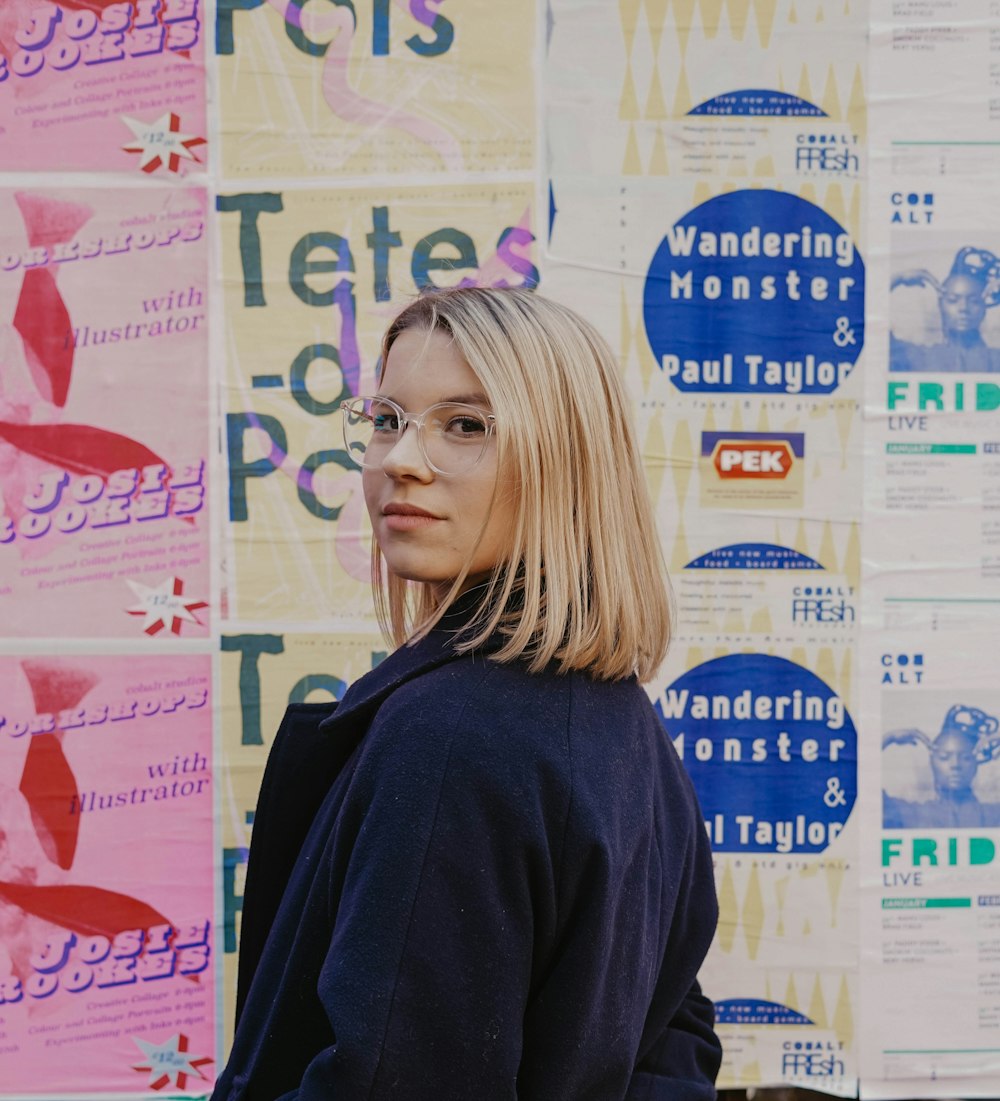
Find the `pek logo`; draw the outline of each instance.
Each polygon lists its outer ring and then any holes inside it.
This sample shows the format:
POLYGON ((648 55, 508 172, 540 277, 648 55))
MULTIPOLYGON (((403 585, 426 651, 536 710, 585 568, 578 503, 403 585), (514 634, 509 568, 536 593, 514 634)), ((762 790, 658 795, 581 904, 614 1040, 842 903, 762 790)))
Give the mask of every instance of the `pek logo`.
POLYGON ((801 133, 797 137, 795 167, 798 172, 849 175, 857 175, 860 165, 859 157, 853 150, 857 143, 857 135, 801 133))
POLYGON ((794 455, 788 442, 783 440, 768 441, 756 440, 723 440, 717 442, 713 455, 713 463, 720 478, 785 479, 794 465, 794 455))
POLYGON ((832 586, 798 586, 793 590, 792 611, 792 622, 829 624, 830 623, 853 623, 855 618, 855 607, 846 599, 853 596, 853 588, 832 586))

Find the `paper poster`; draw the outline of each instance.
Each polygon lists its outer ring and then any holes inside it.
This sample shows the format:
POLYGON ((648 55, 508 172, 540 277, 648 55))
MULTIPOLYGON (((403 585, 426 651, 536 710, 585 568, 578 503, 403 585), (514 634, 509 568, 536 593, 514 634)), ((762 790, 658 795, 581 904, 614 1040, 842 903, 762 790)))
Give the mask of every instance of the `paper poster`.
POLYGON ((855 1097, 857 1045, 856 962, 856 817, 858 733, 854 717, 855 670, 852 649, 841 642, 771 636, 765 649, 750 635, 675 638, 664 672, 650 688, 653 704, 696 787, 714 854, 721 915, 716 938, 700 977, 716 1007, 716 1021, 724 1052, 720 1089, 789 1084, 843 1096, 855 1097))
MULTIPOLYGON (((638 355, 651 360, 677 394, 841 395, 856 368, 865 342, 865 269, 858 237, 859 224, 844 205, 845 194, 840 185, 828 187, 821 203, 785 188, 785 184, 713 192, 706 183, 623 181, 619 189, 617 219, 595 225, 590 215, 592 183, 569 179, 555 182, 555 211, 547 247, 555 262, 584 271, 618 269, 636 288, 628 298, 639 307, 638 355)), ((619 296, 605 293, 599 317, 616 337, 624 323, 615 314, 619 296)))
MULTIPOLYGON (((858 62, 866 31, 864 6, 848 4, 827 16, 829 5, 768 3, 737 9, 698 2, 686 9, 660 4, 591 5, 582 14, 572 4, 555 2, 546 66, 547 170, 551 179, 546 288, 595 319, 621 356, 634 390, 644 398, 658 376, 668 380, 665 422, 673 422, 675 403, 693 395, 720 394, 857 400, 865 335, 865 281, 862 232, 864 93, 858 62), (812 70, 809 47, 822 36, 824 63, 812 70), (614 216, 596 220, 593 211, 613 201, 614 216), (817 106, 812 86, 822 81, 825 107, 817 106), (791 70, 800 75, 795 93, 785 85, 791 70), (601 278, 613 271, 622 275, 619 287, 601 278)), ((801 507, 795 459, 809 461, 809 440, 773 439, 773 481, 760 498, 782 509, 801 507)), ((718 442, 710 437, 692 442, 706 475, 718 442)), ((746 403, 744 432, 768 431, 755 423, 763 404, 746 403)), ((744 500, 719 483, 706 501, 744 500)))
POLYGON ((557 182, 564 176, 607 177, 698 177, 714 183, 794 174, 820 182, 857 178, 864 174, 866 117, 865 64, 868 0, 832 4, 823 0, 764 0, 750 4, 726 4, 704 0, 680 4, 626 0, 618 4, 579 4, 571 0, 552 0, 545 66, 548 172, 557 182))
POLYGON ((204 172, 207 159, 204 62, 206 26, 205 0, 22 0, 6 0, 0 11, 0 171, 112 171, 174 178, 193 172, 204 172))
POLYGON ((216 48, 219 55, 223 174, 230 179, 286 177, 447 176, 459 178, 533 169, 535 154, 535 5, 533 0, 505 0, 501 10, 490 0, 348 0, 308 5, 298 0, 252 0, 220 4, 216 48))
POLYGON ((226 440, 229 468, 226 605, 230 618, 341 626, 374 621, 370 583, 370 530, 361 492, 361 475, 344 450, 340 406, 345 397, 374 391, 381 336, 387 324, 420 287, 455 285, 467 280, 499 285, 534 285, 538 279, 533 247, 532 188, 522 183, 454 188, 294 191, 220 195, 228 361, 226 440))
POLYGON ((862 1013, 874 1025, 862 1031, 862 1098, 994 1097, 1000 1073, 1000 985, 995 974, 1000 928, 1000 693, 996 673, 996 631, 958 636, 910 629, 869 634, 863 656, 866 742, 863 753, 862 854, 862 1013))
POLYGON ((223 782, 222 787, 223 896, 224 928, 224 976, 223 1025, 228 1050, 234 1027, 237 958, 243 890, 254 813, 268 753, 288 703, 338 701, 348 686, 386 657, 387 646, 379 634, 346 633, 310 634, 258 633, 228 634, 221 637, 223 782))
POLYGON ((883 134, 874 151, 891 162, 894 172, 941 176, 977 176, 994 171, 1000 161, 1000 101, 996 94, 996 5, 990 0, 929 0, 919 3, 900 3, 889 0, 871 0, 870 74, 872 103, 877 105, 878 124, 883 134))
POLYGON ((209 628, 208 446, 211 390, 208 382, 206 198, 202 190, 6 191, 0 195, 0 636, 169 638, 206 636, 209 628))
POLYGON ((936 630, 991 625, 1000 596, 1000 433, 996 419, 1000 403, 1000 313, 995 309, 1000 281, 1000 225, 978 195, 974 182, 958 177, 939 179, 908 176, 884 181, 879 190, 881 216, 875 223, 889 250, 872 285, 873 355, 867 390, 866 560, 872 581, 871 606, 884 626, 922 625, 936 630))
POLYGON ((0 1092, 3 1097, 125 1095, 205 1096, 215 1076, 213 765, 209 657, 192 655, 126 657, 89 654, 70 657, 0 657, 0 1026, 3 1069, 0 1092))

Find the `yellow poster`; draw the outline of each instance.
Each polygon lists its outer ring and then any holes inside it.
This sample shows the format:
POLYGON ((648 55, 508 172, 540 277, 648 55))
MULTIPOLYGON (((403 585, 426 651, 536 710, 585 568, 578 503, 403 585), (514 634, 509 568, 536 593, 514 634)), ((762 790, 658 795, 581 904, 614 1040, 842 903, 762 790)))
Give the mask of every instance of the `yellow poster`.
POLYGON ((461 175, 532 169, 534 158, 535 128, 534 51, 536 13, 534 0, 505 0, 501 18, 491 0, 332 0, 323 3, 304 0, 233 0, 219 5, 217 43, 220 73, 222 171, 229 178, 438 174, 461 175))
POLYGON ((533 285, 536 281, 531 185, 508 184, 449 188, 368 189, 227 194, 218 197, 225 290, 227 364, 226 423, 229 481, 224 618, 270 623, 323 623, 324 629, 373 621, 370 588, 370 531, 361 493, 361 477, 344 450, 339 406, 346 397, 374 391, 380 336, 393 315, 422 287, 454 285, 466 280, 493 285, 533 285))

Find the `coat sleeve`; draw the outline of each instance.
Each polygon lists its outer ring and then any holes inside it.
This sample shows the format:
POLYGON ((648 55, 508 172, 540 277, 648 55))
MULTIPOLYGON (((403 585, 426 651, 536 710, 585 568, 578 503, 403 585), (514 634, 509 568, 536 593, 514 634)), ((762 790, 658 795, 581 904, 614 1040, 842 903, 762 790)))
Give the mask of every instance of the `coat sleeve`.
POLYGON ((721 1046, 714 1030, 714 1009, 711 1001, 702 994, 699 984, 695 981, 668 1026, 658 1047, 635 1072, 630 1083, 628 1098, 641 1098, 645 1101, 716 1101, 715 1083, 721 1062, 721 1046))
POLYGON ((521 800, 540 799, 504 771, 504 762, 471 722, 460 726, 438 699, 426 715, 405 709, 397 697, 382 709, 367 738, 376 747, 359 766, 342 820, 350 825, 351 840, 342 858, 333 853, 332 936, 317 990, 336 1039, 307 1066, 299 1086, 281 1101, 324 1101, 338 1097, 376 1101, 405 1094, 408 1101, 438 1101, 446 1097, 474 1097, 498 1101, 515 1098, 533 943, 531 881, 533 813, 521 800))
POLYGON ((322 736, 318 724, 331 715, 337 705, 333 704, 291 704, 286 711, 271 747, 256 807, 243 900, 236 1007, 236 1021, 238 1025, 250 986, 295 859, 318 807, 343 761, 330 739, 322 736), (283 776, 283 788, 275 783, 275 775, 283 776), (271 869, 266 877, 259 874, 262 866, 271 869))
POLYGON ((670 807, 673 813, 670 834, 676 839, 675 858, 681 870, 677 877, 666 953, 651 1017, 650 1043, 643 1046, 626 1098, 647 1101, 716 1101, 715 1084, 722 1058, 722 1047, 714 1029, 714 1005, 702 992, 697 975, 712 940, 719 917, 711 852, 694 789, 672 752, 668 754, 676 771, 670 807))

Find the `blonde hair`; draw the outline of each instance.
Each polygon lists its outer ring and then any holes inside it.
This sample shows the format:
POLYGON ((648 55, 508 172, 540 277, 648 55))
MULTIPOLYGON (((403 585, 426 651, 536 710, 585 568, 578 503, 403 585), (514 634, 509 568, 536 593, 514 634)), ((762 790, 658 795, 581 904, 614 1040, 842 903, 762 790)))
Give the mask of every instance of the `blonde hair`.
MULTIPOLYGON (((496 565, 468 625, 459 635, 457 649, 464 653, 499 635, 490 657, 498 661, 526 660, 532 673, 555 661, 559 672, 584 669, 596 678, 614 680, 634 675, 649 681, 663 660, 671 633, 668 583, 625 394, 612 352, 595 328, 568 308, 526 290, 470 287, 428 293, 410 303, 387 328, 381 350, 383 365, 396 338, 406 330, 445 331, 479 379, 497 420, 498 475, 496 492, 517 493, 509 557, 496 565)), ((445 594, 430 584, 407 581, 391 573, 374 543, 372 568, 376 610, 384 632, 398 646, 426 635, 464 586, 467 567, 445 594)))

